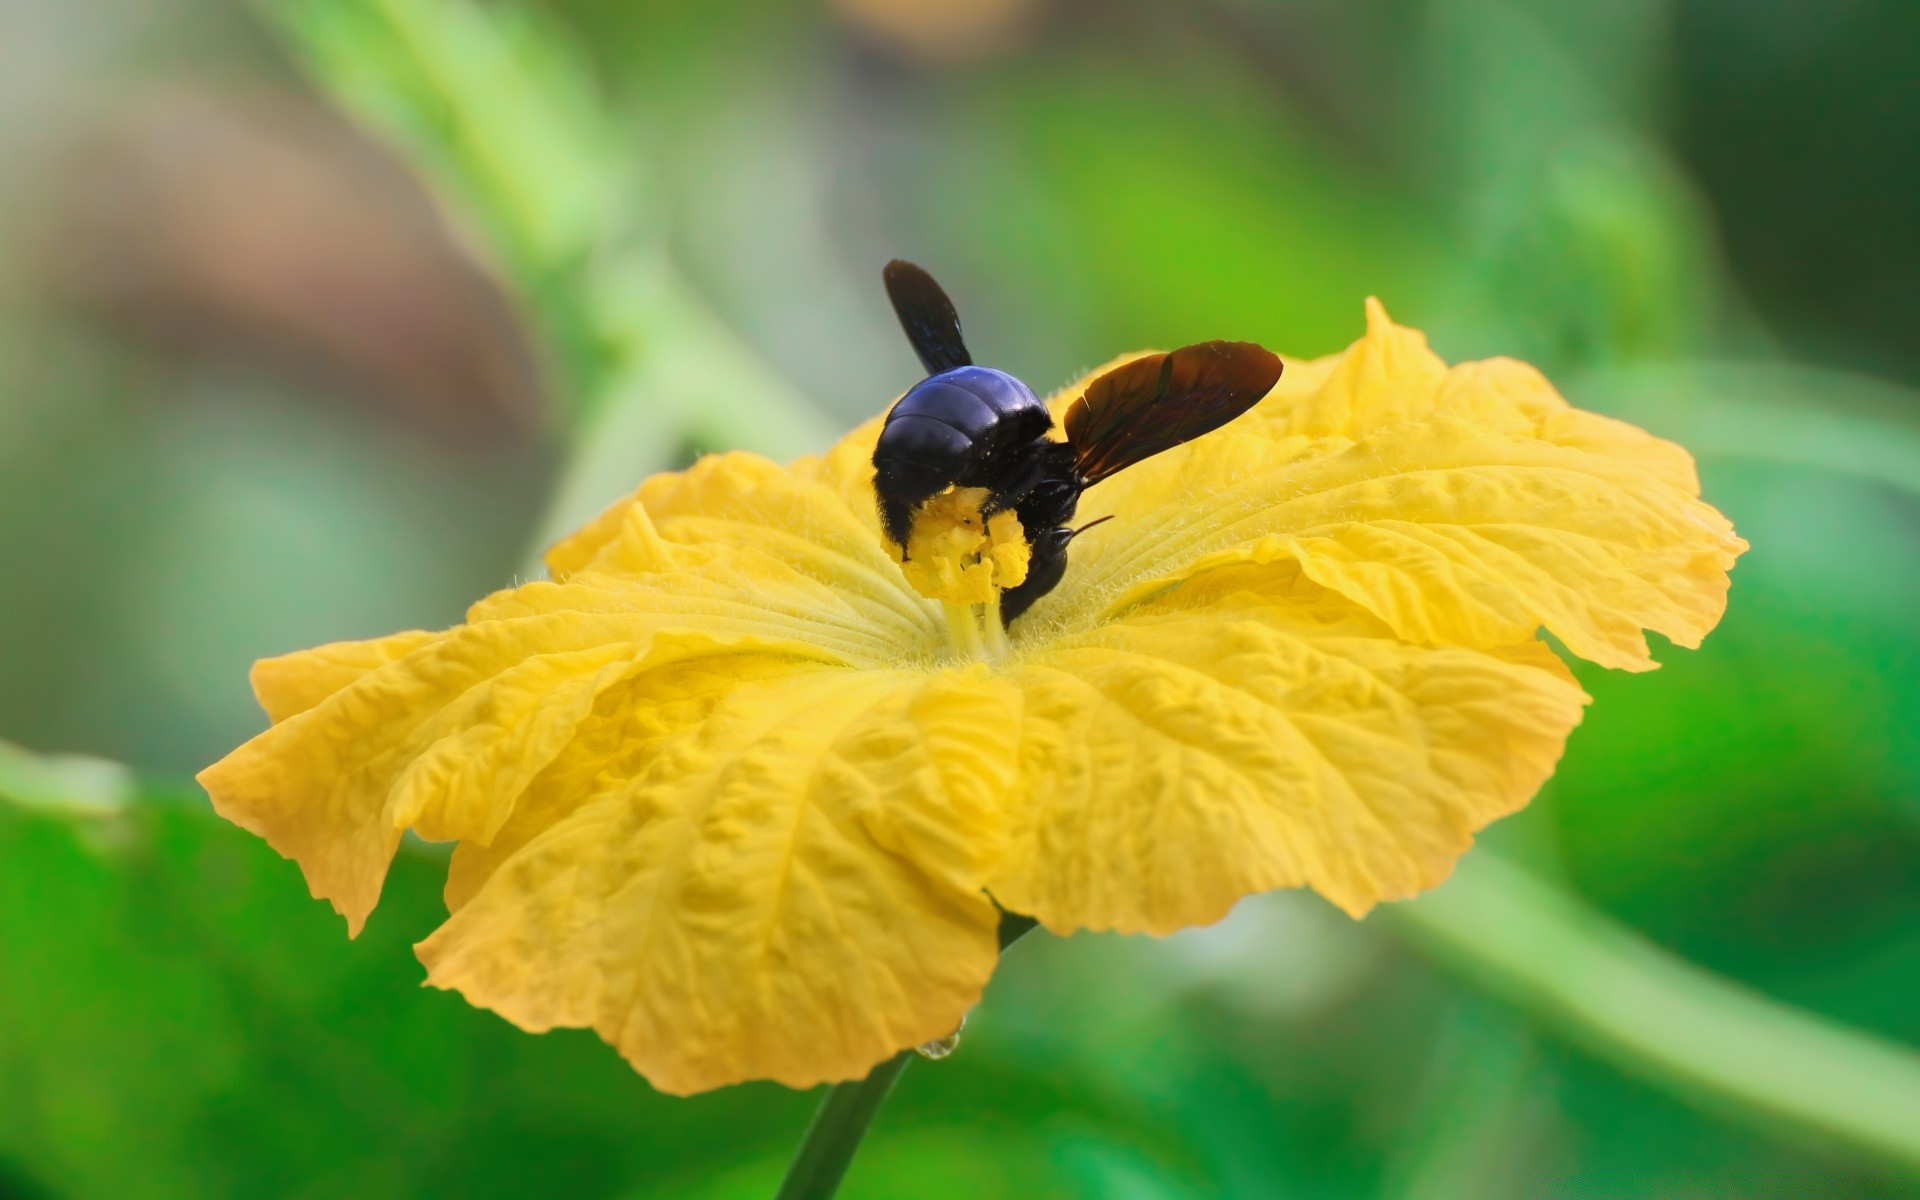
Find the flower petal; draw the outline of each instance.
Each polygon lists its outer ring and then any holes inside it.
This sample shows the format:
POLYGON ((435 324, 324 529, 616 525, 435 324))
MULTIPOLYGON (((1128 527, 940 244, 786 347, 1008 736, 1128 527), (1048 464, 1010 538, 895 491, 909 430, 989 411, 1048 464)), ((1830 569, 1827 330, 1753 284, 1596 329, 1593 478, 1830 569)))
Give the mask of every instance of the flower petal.
POLYGON ((276 723, 302 713, 374 670, 387 665, 436 639, 439 635, 424 631, 408 631, 370 640, 338 642, 255 662, 250 674, 251 688, 270 721, 276 723))
POLYGON ((489 841, 463 840, 453 851, 444 895, 450 912, 458 910, 478 892, 495 870, 535 838, 592 801, 625 789, 644 772, 669 738, 699 726, 736 688, 800 670, 791 658, 776 655, 739 653, 667 662, 637 673, 602 691, 570 741, 529 784, 510 815, 489 841))
POLYGON ((1246 893, 1305 884, 1356 916, 1380 900, 1409 896, 1443 880, 1478 828, 1522 806, 1551 772, 1586 700, 1561 663, 1538 641, 1493 649, 1411 646, 1341 595, 1275 569, 1242 566, 1209 573, 1118 621, 1036 651, 1013 667, 1011 678, 1023 688, 1022 791, 1013 806, 1009 856, 989 888, 1007 909, 1032 914, 1058 933, 1083 928, 1163 933, 1216 920, 1246 893))
POLYGON ((300 862, 316 895, 332 900, 356 933, 374 905, 400 833, 409 826, 429 838, 489 843, 504 828, 531 782, 567 748, 604 693, 653 668, 692 659, 768 656, 788 669, 811 663, 889 667, 932 658, 945 635, 930 606, 912 593, 878 540, 833 490, 752 455, 726 455, 704 460, 688 471, 655 478, 552 552, 560 582, 534 582, 484 599, 470 609, 467 624, 442 634, 411 633, 364 643, 344 643, 264 662, 256 670, 256 688, 276 725, 201 775, 218 810, 300 862))
POLYGON ((1435 397, 1435 410, 1511 434, 1598 455, 1645 472, 1661 483, 1694 498, 1701 492, 1693 457, 1684 449, 1629 424, 1570 406, 1534 366, 1511 359, 1499 358, 1462 364, 1450 370, 1435 397))
POLYGON ((671 737, 632 784, 589 801, 507 858, 419 950, 434 982, 531 1030, 591 1025, 664 1091, 686 1094, 754 1077, 799 1087, 857 1077, 899 1049, 950 1033, 977 1000, 996 959, 997 910, 979 889, 1000 858, 1003 795, 1011 787, 1020 695, 979 669, 928 674, 815 669, 737 687, 682 735, 671 737))
MULTIPOLYGON (((199 774, 219 814, 261 836, 300 865, 315 896, 330 900, 356 935, 376 902, 402 831, 411 826, 428 838, 491 840, 533 778, 565 748, 602 693, 629 677, 668 662, 755 653, 776 655, 793 670, 823 653, 803 643, 675 630, 672 622, 635 614, 593 615, 562 612, 481 621, 448 631, 281 722, 199 774)), ((340 657, 338 648, 324 648, 321 673, 340 657)))
POLYGON ((1357 437, 1373 429, 1431 416, 1436 395, 1447 371, 1446 364, 1432 352, 1423 333, 1393 324, 1377 298, 1366 302, 1367 335, 1331 362, 1317 387, 1297 393, 1292 403, 1264 405, 1258 413, 1281 434, 1357 437))
POLYGON ((1614 668, 1653 668, 1642 629, 1652 629, 1682 645, 1695 646, 1724 611, 1728 569, 1745 546, 1722 515, 1699 500, 1691 460, 1681 449, 1627 426, 1573 410, 1530 368, 1501 360, 1445 370, 1416 333, 1393 326, 1374 305, 1371 329, 1307 398, 1268 412, 1272 397, 1246 419, 1115 477, 1086 494, 1081 513, 1119 516, 1076 541, 1067 581, 1032 610, 1031 629, 1084 629, 1197 573, 1238 562, 1291 564, 1385 620, 1401 638, 1425 643, 1493 647, 1524 641, 1543 625, 1578 655, 1614 668))
POLYGON ((914 593, 880 540, 869 472, 863 500, 856 484, 849 494, 805 466, 788 469, 751 453, 706 456, 687 471, 659 474, 548 552, 547 562, 557 581, 585 574, 632 576, 672 575, 700 568, 738 589, 741 602, 822 625, 816 640, 865 643, 873 660, 896 663, 930 653, 944 636, 938 609, 914 593), (715 572, 710 560, 723 547, 726 572, 715 572))
POLYGON ((1502 357, 1448 368, 1430 349, 1421 332, 1394 324, 1377 298, 1366 303, 1367 334, 1345 353, 1313 363, 1289 363, 1282 384, 1256 414, 1270 436, 1334 437, 1356 440, 1395 424, 1451 416, 1516 437, 1531 438, 1610 457, 1622 465, 1633 465, 1694 497, 1700 489, 1692 458, 1685 450, 1628 424, 1571 407, 1535 367, 1502 357))

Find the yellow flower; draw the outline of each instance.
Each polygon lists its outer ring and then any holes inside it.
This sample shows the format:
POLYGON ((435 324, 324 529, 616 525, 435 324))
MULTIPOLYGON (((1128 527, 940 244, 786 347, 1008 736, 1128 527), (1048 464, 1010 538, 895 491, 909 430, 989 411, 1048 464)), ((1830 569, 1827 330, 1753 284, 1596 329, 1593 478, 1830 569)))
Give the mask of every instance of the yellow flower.
MULTIPOLYGON (((1534 369, 1505 359, 1448 367, 1371 303, 1366 336, 1339 357, 1291 364, 1276 390, 1242 419, 1089 490, 1081 511, 1115 516, 1075 542, 1066 579, 1016 623, 995 662, 953 637, 941 607, 915 591, 880 536, 869 462, 879 421, 791 467, 732 453, 654 478, 550 551, 552 578, 482 599, 460 627, 322 647, 257 664, 252 680, 273 727, 201 775, 218 811, 292 857, 356 933, 372 909, 403 830, 457 843, 446 892, 451 918, 418 947, 430 979, 526 1028, 593 1027, 659 1088, 681 1094, 760 1077, 800 1087, 857 1077, 899 1049, 948 1034, 978 999, 996 961, 997 904, 1049 927, 1163 933, 1216 920, 1249 892, 1307 885, 1352 915, 1440 883, 1480 827, 1523 806, 1553 769, 1587 698, 1537 633, 1609 668, 1652 669, 1644 629, 1694 647, 1723 613, 1729 568, 1745 545, 1699 492, 1687 452, 1629 426, 1569 407, 1534 369)), ((954 578, 920 582, 970 604, 983 576, 1002 587, 1026 571, 1016 527, 986 529, 954 503, 954 578)))

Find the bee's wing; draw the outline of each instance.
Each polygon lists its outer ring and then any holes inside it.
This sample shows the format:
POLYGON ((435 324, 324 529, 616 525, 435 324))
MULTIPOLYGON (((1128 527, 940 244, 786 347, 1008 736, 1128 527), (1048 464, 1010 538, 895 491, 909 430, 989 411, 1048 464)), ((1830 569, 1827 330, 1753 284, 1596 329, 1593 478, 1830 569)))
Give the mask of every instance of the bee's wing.
POLYGON ((972 360, 963 341, 959 317, 952 301, 925 270, 907 260, 894 259, 883 269, 883 278, 888 295, 907 337, 930 375, 970 364, 972 360))
POLYGON ((1131 361, 1096 378, 1068 410, 1063 427, 1075 454, 1077 469, 1090 484, 1163 451, 1208 433, 1244 413, 1268 393, 1283 372, 1280 358, 1254 343, 1211 341, 1131 361))

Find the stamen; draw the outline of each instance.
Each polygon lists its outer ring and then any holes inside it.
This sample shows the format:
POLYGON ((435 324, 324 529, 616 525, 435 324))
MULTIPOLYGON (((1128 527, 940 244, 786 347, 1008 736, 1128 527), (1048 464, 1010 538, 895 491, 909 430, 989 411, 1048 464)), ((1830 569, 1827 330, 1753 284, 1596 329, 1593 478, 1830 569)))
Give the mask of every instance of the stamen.
POLYGON ((942 607, 947 622, 950 646, 956 656, 964 659, 983 660, 987 659, 987 650, 982 638, 977 612, 977 606, 943 602, 942 607))
POLYGON ((1001 614, 1001 590, 996 588, 983 608, 982 619, 987 655, 990 662, 1002 662, 1011 652, 1010 644, 1001 614))
POLYGON ((1011 652, 1000 614, 1000 592, 1025 580, 1031 563, 1031 548, 1016 514, 1009 510, 982 515, 990 493, 984 488, 950 488, 927 501, 915 511, 906 547, 888 546, 915 591, 942 604, 953 652, 960 657, 999 662, 1011 652))
POLYGON ((1032 555, 1017 515, 1007 510, 984 516, 981 508, 990 496, 985 488, 950 488, 928 500, 914 512, 907 547, 889 547, 898 557, 908 581, 922 595, 948 604, 983 605, 995 589, 1015 586, 1025 578, 1032 555))

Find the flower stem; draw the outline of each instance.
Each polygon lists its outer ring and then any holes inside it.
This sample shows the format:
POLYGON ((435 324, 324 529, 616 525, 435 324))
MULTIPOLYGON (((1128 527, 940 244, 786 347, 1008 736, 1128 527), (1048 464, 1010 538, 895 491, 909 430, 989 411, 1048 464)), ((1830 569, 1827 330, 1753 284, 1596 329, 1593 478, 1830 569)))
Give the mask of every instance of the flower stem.
MULTIPOLYGON (((777 1193, 776 1200, 827 1200, 834 1196, 869 1126, 915 1051, 911 1047, 879 1065, 863 1080, 835 1085, 826 1096, 807 1129, 777 1193)), ((1001 953, 1038 925, 1034 918, 1002 911, 997 939, 1001 953)))
POLYGON ((835 1194, 868 1127, 914 1053, 910 1048, 879 1065, 863 1080, 833 1086, 809 1126, 777 1194, 776 1200, 825 1200, 835 1194))

